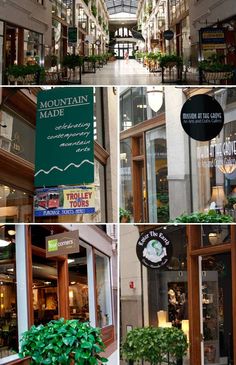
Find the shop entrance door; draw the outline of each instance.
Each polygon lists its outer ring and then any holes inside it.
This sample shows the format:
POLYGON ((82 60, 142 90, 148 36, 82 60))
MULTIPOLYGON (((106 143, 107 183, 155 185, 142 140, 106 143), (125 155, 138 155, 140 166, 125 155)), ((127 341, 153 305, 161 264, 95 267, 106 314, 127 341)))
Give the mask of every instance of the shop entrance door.
POLYGON ((187 257, 188 267, 188 277, 189 319, 190 353, 190 363, 196 365, 205 365, 209 364, 220 365, 229 365, 236 364, 236 323, 234 319, 236 315, 236 288, 233 281, 236 274, 236 227, 232 225, 206 225, 202 226, 187 226, 188 248, 188 253, 187 257))
POLYGON ((222 254, 201 256, 199 265, 200 273, 200 286, 201 331, 202 335, 201 352, 201 364, 204 365, 208 364, 223 365, 228 365, 233 364, 232 322, 232 283, 231 260, 230 253, 220 253, 222 254))
POLYGON ((142 160, 137 160, 133 161, 133 173, 134 181, 133 179, 134 189, 134 221, 137 222, 146 222, 147 220, 147 202, 146 183, 146 179, 144 165, 144 161, 142 160))

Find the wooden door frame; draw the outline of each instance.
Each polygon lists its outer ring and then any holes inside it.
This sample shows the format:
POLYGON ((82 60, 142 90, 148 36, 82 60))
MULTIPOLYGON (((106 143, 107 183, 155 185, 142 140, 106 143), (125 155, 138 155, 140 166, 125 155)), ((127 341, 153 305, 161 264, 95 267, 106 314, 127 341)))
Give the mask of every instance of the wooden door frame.
MULTIPOLYGON (((187 235, 187 243, 188 241, 187 249, 188 295, 189 317, 189 331, 190 353, 190 363, 196 365, 201 365, 201 343, 202 339, 200 317, 200 292, 199 287, 200 283, 199 272, 199 256, 213 255, 227 252, 231 254, 232 276, 232 318, 236 318, 236 287, 233 280, 236 276, 236 225, 230 225, 231 235, 231 242, 227 244, 220 244, 215 246, 201 247, 201 225, 189 225, 186 227, 187 235)), ((233 349, 236 349, 236 321, 233 321, 233 349)), ((236 350, 234 350, 233 358, 234 360, 234 364, 236 364, 236 350)))
MULTIPOLYGON (((33 325, 34 323, 33 294, 33 270, 32 255, 34 254, 38 256, 46 259, 46 250, 33 245, 32 241, 31 232, 31 225, 25 225, 26 241, 26 261, 28 277, 27 284, 27 291, 28 313, 28 319, 29 327, 33 325)), ((51 258, 57 262, 58 280, 58 314, 60 318, 69 319, 70 316, 69 311, 69 283, 68 262, 66 256, 58 256, 51 258)))

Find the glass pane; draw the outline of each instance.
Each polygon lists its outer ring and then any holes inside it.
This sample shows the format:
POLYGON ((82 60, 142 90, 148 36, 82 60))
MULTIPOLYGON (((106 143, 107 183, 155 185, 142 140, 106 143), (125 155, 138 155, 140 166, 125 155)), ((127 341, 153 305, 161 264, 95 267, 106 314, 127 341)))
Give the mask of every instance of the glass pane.
POLYGON ((133 216, 133 195, 132 182, 131 161, 131 148, 130 143, 131 143, 130 139, 125 139, 127 140, 121 141, 120 148, 120 199, 121 199, 120 203, 120 207, 125 209, 129 211, 133 216))
POLYGON ((16 279, 15 244, 13 241, 14 235, 9 235, 9 232, 14 234, 15 226, 0 226, 0 233, 1 244, 0 249, 0 359, 14 354, 18 352, 18 342, 17 319, 17 306, 16 279))
POLYGON ((32 212, 33 206, 33 197, 27 193, 20 190, 14 189, 8 186, 4 185, 0 185, 0 222, 32 222, 33 216, 32 212))
POLYGON ((12 153, 30 162, 34 163, 35 157, 35 132, 34 128, 30 126, 23 121, 17 116, 14 116, 5 111, 0 110, 0 148, 12 153))
POLYGON ((98 321, 97 325, 102 328, 112 324, 112 320, 111 297, 111 288, 110 277, 109 258, 104 255, 100 253, 96 252, 95 258, 96 268, 96 280, 97 302, 97 315, 98 321))
POLYGON ((202 234, 201 245, 202 247, 214 245, 229 243, 231 239, 230 234, 230 226, 228 225, 205 225, 203 226, 202 227, 202 234))
POLYGON ((81 321, 89 321, 89 310, 88 287, 87 262, 87 254, 86 249, 80 245, 80 252, 75 254, 68 255, 69 279, 70 286, 69 287, 69 297, 70 317, 74 319, 78 319, 81 321))
POLYGON ((204 342, 203 346, 204 356, 204 364, 227 365, 232 364, 233 358, 232 335, 232 296, 231 289, 232 285, 231 278, 231 259, 230 254, 221 254, 202 258, 202 300, 203 322, 203 332, 204 342))
POLYGON ((167 157, 166 134, 166 130, 164 126, 163 127, 157 128, 147 132, 146 135, 146 147, 147 169, 148 197, 149 222, 169 222, 169 198, 168 194, 167 167, 167 157))
POLYGON ((51 320, 58 319, 58 290, 57 286, 58 280, 56 261, 50 260, 33 255, 33 297, 34 319, 34 324, 37 325, 41 324, 45 324, 51 320))

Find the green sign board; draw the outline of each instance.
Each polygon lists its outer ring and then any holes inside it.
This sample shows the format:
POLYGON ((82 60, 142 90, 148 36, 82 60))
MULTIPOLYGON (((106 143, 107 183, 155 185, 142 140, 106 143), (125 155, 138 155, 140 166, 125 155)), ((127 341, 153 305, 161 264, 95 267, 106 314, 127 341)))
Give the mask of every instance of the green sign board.
POLYGON ((69 27, 68 30, 68 43, 71 44, 76 44, 77 42, 77 28, 75 27, 69 27))
POLYGON ((93 95, 93 88, 76 87, 56 88, 47 91, 43 91, 38 94, 37 109, 36 140, 35 182, 36 187, 79 184, 86 184, 94 182, 94 158, 93 95))

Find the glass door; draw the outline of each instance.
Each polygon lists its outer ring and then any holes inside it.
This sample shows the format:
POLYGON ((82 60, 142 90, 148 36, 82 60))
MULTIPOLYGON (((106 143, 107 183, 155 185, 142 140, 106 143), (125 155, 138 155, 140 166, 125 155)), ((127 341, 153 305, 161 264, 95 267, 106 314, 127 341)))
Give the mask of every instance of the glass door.
POLYGON ((202 365, 210 364, 219 365, 228 365, 233 364, 232 325, 233 320, 232 315, 232 288, 231 257, 230 253, 223 253, 212 255, 200 257, 200 284, 201 320, 202 342, 201 351, 202 365))

